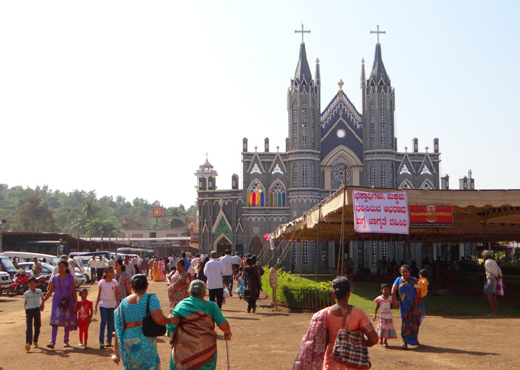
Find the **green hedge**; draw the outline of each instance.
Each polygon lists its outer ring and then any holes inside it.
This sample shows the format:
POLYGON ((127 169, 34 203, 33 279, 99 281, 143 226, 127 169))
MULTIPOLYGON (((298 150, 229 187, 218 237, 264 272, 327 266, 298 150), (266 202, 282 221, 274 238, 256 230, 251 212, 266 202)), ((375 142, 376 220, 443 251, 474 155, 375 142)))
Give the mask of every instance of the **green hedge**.
MULTIPOLYGON (((302 310, 308 310, 315 311, 330 305, 334 303, 331 293, 331 282, 320 282, 318 283, 297 277, 292 276, 282 270, 278 270, 278 284, 276 294, 277 301, 288 308, 302 310)), ((272 296, 273 292, 269 284, 269 268, 264 267, 265 274, 262 277, 262 289, 272 296)))

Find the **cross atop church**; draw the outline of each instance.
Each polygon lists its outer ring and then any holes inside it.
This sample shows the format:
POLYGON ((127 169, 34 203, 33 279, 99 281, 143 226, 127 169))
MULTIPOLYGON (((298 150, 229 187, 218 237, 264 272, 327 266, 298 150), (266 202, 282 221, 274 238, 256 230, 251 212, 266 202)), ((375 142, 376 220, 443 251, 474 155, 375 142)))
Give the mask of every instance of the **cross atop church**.
POLYGON ((311 31, 309 30, 304 30, 304 26, 302 22, 301 26, 302 30, 301 31, 297 30, 293 31, 296 33, 301 33, 302 35, 302 44, 304 41, 304 35, 305 33, 309 33, 310 35, 311 31))
POLYGON ((386 34, 386 31, 379 31, 379 25, 377 25, 377 31, 370 31, 370 34, 377 34, 377 42, 379 45, 379 34, 386 34))
POLYGON ((208 154, 206 151, 205 155, 206 157, 206 161, 208 161, 209 152, 208 154))

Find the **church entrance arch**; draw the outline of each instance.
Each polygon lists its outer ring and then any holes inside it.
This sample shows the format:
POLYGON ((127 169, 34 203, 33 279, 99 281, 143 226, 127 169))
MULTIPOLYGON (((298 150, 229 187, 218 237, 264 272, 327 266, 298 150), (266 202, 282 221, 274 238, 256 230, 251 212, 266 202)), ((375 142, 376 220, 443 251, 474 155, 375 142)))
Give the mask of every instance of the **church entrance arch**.
POLYGON ((249 253, 258 257, 262 251, 263 245, 259 237, 257 236, 255 236, 252 240, 249 247, 249 253))
POLYGON ((224 235, 220 235, 222 236, 216 241, 216 250, 219 256, 227 249, 231 250, 231 243, 224 235))

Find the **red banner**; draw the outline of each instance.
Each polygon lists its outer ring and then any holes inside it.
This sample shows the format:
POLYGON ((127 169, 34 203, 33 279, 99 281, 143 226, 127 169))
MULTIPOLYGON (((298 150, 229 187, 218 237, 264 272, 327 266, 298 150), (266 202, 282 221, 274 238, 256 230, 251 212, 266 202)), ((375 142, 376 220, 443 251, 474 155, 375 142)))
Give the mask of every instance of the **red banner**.
POLYGON ((452 206, 447 206, 443 205, 439 206, 429 205, 409 205, 410 217, 410 226, 450 227, 453 226, 453 210, 452 206))

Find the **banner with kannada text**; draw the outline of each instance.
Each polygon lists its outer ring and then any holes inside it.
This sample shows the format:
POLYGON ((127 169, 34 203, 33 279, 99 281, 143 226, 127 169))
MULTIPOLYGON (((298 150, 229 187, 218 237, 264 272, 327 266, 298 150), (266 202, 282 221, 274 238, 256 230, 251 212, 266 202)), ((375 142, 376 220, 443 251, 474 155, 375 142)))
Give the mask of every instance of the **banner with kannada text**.
POLYGON ((355 231, 362 233, 376 233, 405 234, 409 234, 409 214, 407 196, 406 191, 398 191, 387 193, 380 193, 353 191, 352 195, 354 211, 354 223, 355 231))

